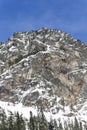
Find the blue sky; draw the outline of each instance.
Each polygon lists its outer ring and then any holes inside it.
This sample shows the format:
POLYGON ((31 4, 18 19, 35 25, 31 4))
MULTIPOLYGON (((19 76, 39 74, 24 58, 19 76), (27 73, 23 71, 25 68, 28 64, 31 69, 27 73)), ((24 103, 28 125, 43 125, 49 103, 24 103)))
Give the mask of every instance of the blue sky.
POLYGON ((76 38, 79 39, 84 42, 87 43, 87 0, 0 0, 0 41, 5 41, 15 32, 23 31, 34 30, 38 29, 42 27, 46 27, 54 29, 58 29, 62 30, 71 34, 76 38))

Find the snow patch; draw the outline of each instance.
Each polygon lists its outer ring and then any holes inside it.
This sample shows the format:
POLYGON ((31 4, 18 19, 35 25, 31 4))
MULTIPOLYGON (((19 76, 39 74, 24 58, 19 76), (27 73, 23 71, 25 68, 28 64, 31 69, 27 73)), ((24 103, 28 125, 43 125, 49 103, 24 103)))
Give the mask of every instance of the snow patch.
POLYGON ((24 118, 29 119, 29 114, 31 110, 33 114, 36 115, 37 115, 37 111, 36 108, 28 107, 23 106, 23 104, 22 103, 16 104, 11 103, 7 102, 0 101, 0 106, 3 110, 4 108, 4 110, 8 116, 10 115, 8 115, 10 110, 12 113, 19 112, 19 114, 22 114, 24 118))
POLYGON ((13 46, 8 50, 11 52, 18 52, 18 48, 17 48, 14 46, 13 46))

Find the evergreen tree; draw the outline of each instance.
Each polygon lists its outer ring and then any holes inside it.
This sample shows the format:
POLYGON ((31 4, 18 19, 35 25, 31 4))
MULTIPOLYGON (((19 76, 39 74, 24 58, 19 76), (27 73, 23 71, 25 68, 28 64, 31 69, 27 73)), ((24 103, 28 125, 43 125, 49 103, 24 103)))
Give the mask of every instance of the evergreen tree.
POLYGON ((15 130, 26 130, 25 125, 25 121, 23 119, 22 115, 19 115, 18 111, 15 116, 16 117, 15 126, 16 126, 15 130))
POLYGON ((78 130, 83 130, 81 121, 80 123, 80 129, 78 130))
MULTIPOLYGON (((63 124, 62 123, 59 119, 59 124, 57 124, 56 120, 51 120, 50 123, 48 123, 42 110, 41 110, 39 114, 36 117, 32 115, 32 112, 30 112, 29 128, 29 130, 85 130, 87 129, 86 127, 86 123, 83 127, 82 122, 78 121, 76 117, 74 121, 74 122, 68 119, 68 121, 63 124)), ((11 111, 9 115, 8 118, 3 110, 0 114, 0 130, 26 130, 25 126, 26 128, 26 126, 25 122, 21 114, 20 116, 18 112, 14 115, 11 111)))
POLYGON ((8 129, 11 130, 15 130, 15 123, 14 116, 12 112, 10 112, 10 116, 8 118, 8 122, 7 120, 8 124, 8 129))
POLYGON ((42 110, 41 108, 39 119, 39 129, 42 130, 48 130, 48 123, 46 119, 42 110))
POLYGON ((75 116, 74 128, 74 130, 79 130, 79 124, 77 118, 75 116))
POLYGON ((30 117, 29 126, 29 130, 35 130, 35 120, 32 114, 32 112, 30 112, 30 117))
POLYGON ((8 130, 7 118, 5 113, 3 109, 2 113, 0 113, 0 119, 1 123, 0 128, 2 130, 8 130))

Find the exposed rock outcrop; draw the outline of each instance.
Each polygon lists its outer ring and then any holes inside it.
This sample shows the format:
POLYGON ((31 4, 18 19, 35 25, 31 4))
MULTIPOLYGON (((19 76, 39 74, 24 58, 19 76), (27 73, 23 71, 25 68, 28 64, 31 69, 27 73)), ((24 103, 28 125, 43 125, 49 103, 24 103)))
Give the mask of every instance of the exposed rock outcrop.
POLYGON ((59 30, 53 30, 45 28, 41 29, 36 31, 14 33, 5 44, 0 44, 0 100, 3 100, 12 102, 16 103, 17 102, 21 102, 25 105, 29 106, 33 106, 42 107, 45 111, 49 111, 50 110, 55 109, 54 106, 56 106, 56 111, 57 109, 58 111, 59 105, 63 106, 72 105, 72 106, 80 104, 86 101, 87 85, 87 46, 79 40, 74 39, 72 36, 59 30), (82 102, 80 100, 81 98, 82 102))

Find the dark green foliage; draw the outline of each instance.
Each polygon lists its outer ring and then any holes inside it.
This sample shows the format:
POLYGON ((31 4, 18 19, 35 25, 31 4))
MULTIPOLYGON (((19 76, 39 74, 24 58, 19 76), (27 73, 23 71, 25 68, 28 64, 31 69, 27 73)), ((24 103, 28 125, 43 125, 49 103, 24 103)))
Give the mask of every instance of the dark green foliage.
POLYGON ((74 126, 74 130, 79 130, 79 124, 77 119, 75 118, 74 126))
POLYGON ((16 113, 14 116, 10 111, 9 113, 9 117, 7 118, 4 111, 1 113, 0 114, 0 122, 1 120, 0 126, 0 130, 26 130, 25 126, 25 122, 21 114, 20 116, 19 113, 16 113))
POLYGON ((66 48, 65 50, 64 45, 61 45, 60 48, 60 50, 66 51, 66 48))
POLYGON ((0 126, 0 130, 5 130, 7 127, 7 119, 6 115, 4 111, 3 110, 1 114, 0 112, 0 119, 1 123, 0 126))
POLYGON ((28 53, 28 56, 33 55, 39 52, 40 51, 35 50, 33 51, 28 53))
POLYGON ((14 64, 14 62, 10 60, 8 62, 9 67, 14 64))
POLYGON ((43 113, 43 111, 40 111, 39 115, 36 117, 32 115, 32 112, 30 112, 30 117, 29 126, 29 130, 48 130, 48 123, 43 113))
POLYGON ((13 61, 11 60, 8 61, 8 65, 10 66, 16 63, 17 63, 23 59, 23 56, 22 55, 18 55, 17 58, 16 57, 13 61))
POLYGON ((48 130, 48 123, 46 119, 42 110, 41 110, 39 118, 39 129, 42 130, 48 130))
POLYGON ((30 112, 30 116, 29 127, 30 130, 34 130, 35 128, 35 117, 33 117, 32 112, 30 112))
POLYGON ((28 125, 28 130, 86 130, 86 125, 85 123, 83 128, 82 122, 78 121, 76 117, 74 120, 75 121, 71 121, 68 119, 63 125, 62 122, 60 120, 56 122, 56 120, 51 120, 49 123, 46 119, 44 114, 42 110, 39 111, 41 112, 38 112, 37 118, 35 115, 34 117, 31 111, 30 113, 30 117, 28 123, 26 123, 23 117, 21 116, 23 115, 19 115, 18 111, 16 114, 12 114, 12 112, 9 112, 9 116, 8 118, 3 110, 0 114, 0 130, 26 130, 26 125, 28 125))
POLYGON ((81 40, 77 39, 77 42, 80 47, 82 44, 81 40))
POLYGON ((78 130, 83 130, 81 121, 80 123, 80 129, 78 130))
POLYGON ((16 115, 15 114, 16 120, 15 122, 16 130, 25 130, 25 123, 23 118, 22 115, 19 115, 18 111, 16 115))
POLYGON ((13 116, 12 112, 10 112, 10 116, 8 118, 8 129, 11 130, 15 130, 14 119, 14 114, 13 116))
POLYGON ((22 55, 18 55, 18 56, 15 60, 14 62, 17 63, 23 59, 23 56, 22 55))

